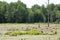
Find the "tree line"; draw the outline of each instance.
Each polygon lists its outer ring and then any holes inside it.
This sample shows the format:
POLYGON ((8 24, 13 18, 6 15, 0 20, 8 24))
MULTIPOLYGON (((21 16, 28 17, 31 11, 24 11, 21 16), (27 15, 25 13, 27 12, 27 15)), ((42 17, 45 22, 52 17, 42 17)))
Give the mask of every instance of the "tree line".
POLYGON ((55 4, 57 5, 53 4, 50 4, 46 6, 42 5, 43 6, 39 6, 38 4, 33 5, 31 8, 27 8, 26 5, 25 3, 24 5, 24 3, 20 1, 8 3, 4 1, 2 1, 4 2, 0 1, 0 23, 28 23, 41 22, 45 22, 45 24, 48 20, 48 8, 50 12, 49 13, 49 20, 52 24, 54 22, 59 23, 60 21, 60 4, 55 4))

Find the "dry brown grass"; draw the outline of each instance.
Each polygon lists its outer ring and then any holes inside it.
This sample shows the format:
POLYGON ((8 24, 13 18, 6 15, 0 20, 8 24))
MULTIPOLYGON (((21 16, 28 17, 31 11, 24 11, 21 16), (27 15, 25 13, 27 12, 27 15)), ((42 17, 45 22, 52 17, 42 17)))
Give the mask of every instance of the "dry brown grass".
POLYGON ((57 31, 58 34, 57 35, 34 35, 32 36, 32 35, 29 35, 27 36, 27 35, 21 35, 20 36, 19 35, 14 37, 14 36, 3 36, 3 34, 2 34, 2 36, 0 35, 0 40, 57 40, 60 34, 60 24, 50 24, 50 27, 47 27, 47 23, 23 24, 23 23, 22 24, 0 24, 0 33, 3 33, 7 31, 12 31, 13 30, 13 31, 15 30, 18 29, 19 31, 22 31, 22 30, 32 30, 32 29, 36 29, 40 31, 48 32, 49 34, 51 34, 51 32, 53 32, 53 31, 57 31), (39 26, 39 25, 41 25, 39 26), (13 30, 13 29, 15 29, 13 30), (50 38, 50 39, 49 39, 50 38))

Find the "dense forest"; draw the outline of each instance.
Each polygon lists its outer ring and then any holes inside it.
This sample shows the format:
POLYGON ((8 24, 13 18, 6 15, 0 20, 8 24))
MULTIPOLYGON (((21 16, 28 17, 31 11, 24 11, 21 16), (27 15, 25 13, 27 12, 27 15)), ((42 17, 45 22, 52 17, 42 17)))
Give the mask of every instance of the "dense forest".
POLYGON ((20 1, 8 3, 4 1, 2 1, 4 2, 0 1, 0 23, 28 23, 41 22, 45 22, 46 23, 48 19, 48 8, 50 12, 49 13, 49 19, 50 23, 54 23, 52 22, 57 23, 59 23, 60 21, 60 4, 55 4, 57 5, 53 4, 50 4, 46 6, 42 5, 43 6, 39 6, 38 4, 33 5, 31 8, 27 8, 26 5, 25 3, 24 5, 24 3, 20 1))

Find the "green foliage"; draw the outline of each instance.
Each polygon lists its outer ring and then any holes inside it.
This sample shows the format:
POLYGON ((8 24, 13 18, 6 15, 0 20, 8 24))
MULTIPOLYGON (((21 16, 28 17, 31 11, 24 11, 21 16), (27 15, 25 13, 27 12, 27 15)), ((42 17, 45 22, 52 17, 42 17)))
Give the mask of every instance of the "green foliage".
POLYGON ((14 36, 21 35, 53 35, 57 34, 57 31, 52 31, 51 30, 52 34, 45 33, 42 31, 32 30, 28 30, 30 31, 18 31, 6 32, 3 34, 6 35, 14 36))
POLYGON ((16 36, 19 35, 40 35, 44 33, 42 31, 40 32, 36 30, 31 30, 29 31, 19 31, 7 32, 3 33, 6 35, 16 36))
POLYGON ((12 36, 16 36, 22 34, 18 31, 14 31, 13 33, 12 31, 10 35, 12 36))
POLYGON ((6 32, 3 34, 8 35, 12 32, 6 32))
POLYGON ((55 5, 53 4, 49 4, 49 7, 48 4, 46 8, 44 5, 40 6, 36 4, 31 7, 32 8, 27 8, 25 4, 24 3, 20 1, 8 3, 6 2, 1 2, 0 0, 0 23, 22 23, 31 22, 29 23, 38 22, 47 22, 48 20, 48 14, 47 16, 48 12, 48 7, 50 12, 49 15, 50 18, 49 19, 50 22, 54 22, 59 23, 60 21, 60 4, 55 5))
POLYGON ((31 30, 27 32, 27 34, 32 35, 39 35, 41 33, 36 30, 31 30))

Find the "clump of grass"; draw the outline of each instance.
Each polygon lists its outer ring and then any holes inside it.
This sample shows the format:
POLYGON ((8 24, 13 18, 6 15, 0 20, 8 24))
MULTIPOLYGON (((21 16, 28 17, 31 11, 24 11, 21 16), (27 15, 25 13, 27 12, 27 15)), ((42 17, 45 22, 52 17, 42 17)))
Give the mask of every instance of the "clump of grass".
POLYGON ((53 35, 57 34, 57 31, 54 30, 50 31, 54 34, 53 35))
POLYGON ((31 30, 29 31, 19 31, 7 32, 3 33, 6 35, 10 35, 14 36, 21 35, 38 35, 43 33, 44 32, 40 32, 36 30, 31 30))
POLYGON ((60 40, 60 38, 58 39, 60 40))
POLYGON ((8 35, 12 32, 5 32, 4 35, 8 35))
MULTIPOLYGON (((3 33, 6 35, 16 36, 19 35, 47 35, 49 33, 44 33, 43 31, 31 30, 27 31, 19 31, 7 32, 3 33)), ((55 34, 57 34, 56 30, 54 33, 55 34)))
POLYGON ((20 34, 20 32, 18 31, 13 31, 15 32, 11 32, 10 35, 12 36, 16 36, 20 34))
POLYGON ((27 34, 32 35, 39 35, 41 33, 39 31, 35 30, 34 30, 27 31, 27 34))
POLYGON ((54 31, 54 34, 57 34, 57 31, 54 31))

